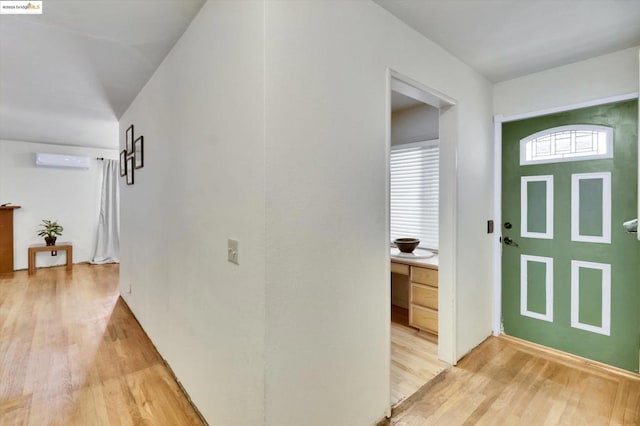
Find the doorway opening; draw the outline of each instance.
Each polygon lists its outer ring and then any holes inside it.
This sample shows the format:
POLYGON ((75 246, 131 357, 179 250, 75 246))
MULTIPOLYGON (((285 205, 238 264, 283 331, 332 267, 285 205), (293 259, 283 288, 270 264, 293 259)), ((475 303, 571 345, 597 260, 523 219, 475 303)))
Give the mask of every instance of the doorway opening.
POLYGON ((439 340, 453 340, 449 327, 441 327, 439 266, 440 262, 440 230, 441 122, 442 113, 453 104, 400 78, 392 75, 390 87, 389 129, 390 133, 389 162, 389 234, 390 240, 391 338, 391 406, 394 407, 410 396, 449 366, 439 355, 439 340), (401 251, 394 241, 401 238, 412 238, 420 241, 411 253, 401 251))

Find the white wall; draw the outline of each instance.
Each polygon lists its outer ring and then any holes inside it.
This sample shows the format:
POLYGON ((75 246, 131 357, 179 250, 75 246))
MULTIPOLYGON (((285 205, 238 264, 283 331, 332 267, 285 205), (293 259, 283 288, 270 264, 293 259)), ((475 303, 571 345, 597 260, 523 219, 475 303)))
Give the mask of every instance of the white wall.
MULTIPOLYGON (((67 241, 72 243, 74 248, 73 259, 74 263, 90 261, 94 253, 99 215, 102 177, 102 163, 94 158, 99 157, 117 159, 118 155, 116 150, 77 147, 4 140, 0 140, 0 204, 10 202, 23 207, 14 211, 14 269, 26 269, 28 262, 27 249, 30 244, 44 243, 43 238, 36 235, 39 225, 43 219, 56 220, 64 227, 63 235, 58 238, 58 242, 67 241), (91 157, 90 169, 86 170, 35 167, 35 156, 38 152, 87 156, 91 157)), ((55 258, 47 252, 37 254, 37 267, 65 264, 66 260, 66 252, 60 251, 55 258)))
POLYGON ((162 355, 168 362, 197 406, 211 425, 263 425, 264 275, 265 244, 263 62, 263 1, 207 1, 187 30, 121 119, 120 136, 132 122, 137 134, 145 136, 145 165, 135 173, 135 185, 127 187, 121 179, 121 290, 124 297, 162 355), (227 262, 227 238, 236 238, 240 241, 239 266, 227 262))
POLYGON ((438 139, 439 135, 439 110, 426 104, 422 104, 414 107, 393 112, 391 120, 391 145, 403 144, 438 139))
POLYGON ((449 240, 457 225, 457 242, 441 246, 441 302, 450 317, 441 320, 448 327, 440 341, 452 340, 453 327, 457 327, 459 341, 446 344, 445 356, 457 358, 488 336, 491 330, 492 238, 486 234, 486 219, 491 218, 492 159, 491 86, 484 78, 371 2, 268 1, 266 25, 266 110, 267 242, 266 417, 268 425, 370 425, 382 418, 389 403, 389 309, 390 305, 387 194, 389 67, 456 99, 458 105, 442 116, 446 129, 441 128, 443 168, 443 231, 449 240), (457 204, 458 217, 451 214, 457 204))
POLYGON ((638 91, 638 46, 606 55, 532 74, 504 82, 498 83, 494 86, 494 113, 506 116, 537 111, 636 92, 638 91))
POLYGON ((209 1, 122 118, 120 134, 133 122, 137 133, 145 135, 145 167, 136 172, 135 186, 122 186, 122 248, 121 289, 127 302, 210 424, 257 425, 370 425, 383 418, 389 406, 390 301, 387 198, 389 137, 389 67, 457 99, 458 105, 443 115, 444 199, 444 235, 453 242, 441 246, 441 297, 447 330, 443 353, 454 360, 491 333, 491 239, 486 236, 484 221, 490 215, 491 161, 491 86, 485 79, 372 2, 209 1), (226 262, 226 243, 229 236, 240 240, 240 266, 226 262), (454 341, 454 326, 462 337, 454 341))

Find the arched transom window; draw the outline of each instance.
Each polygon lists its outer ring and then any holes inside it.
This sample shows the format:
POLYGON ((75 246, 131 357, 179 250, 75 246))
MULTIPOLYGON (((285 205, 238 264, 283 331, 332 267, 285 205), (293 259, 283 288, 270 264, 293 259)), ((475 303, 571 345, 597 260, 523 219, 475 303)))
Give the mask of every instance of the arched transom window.
POLYGON ((576 161, 607 158, 613 158, 613 129, 609 127, 593 125, 571 125, 547 129, 529 136, 520 141, 520 165, 576 161))

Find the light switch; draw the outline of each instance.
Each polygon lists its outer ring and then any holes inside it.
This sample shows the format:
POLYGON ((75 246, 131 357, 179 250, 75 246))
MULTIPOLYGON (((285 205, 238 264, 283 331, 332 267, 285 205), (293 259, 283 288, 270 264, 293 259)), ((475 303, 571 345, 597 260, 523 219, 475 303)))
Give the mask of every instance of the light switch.
POLYGON ((239 244, 237 240, 229 239, 228 240, 228 261, 239 265, 239 259, 238 261, 239 256, 238 249, 239 244))

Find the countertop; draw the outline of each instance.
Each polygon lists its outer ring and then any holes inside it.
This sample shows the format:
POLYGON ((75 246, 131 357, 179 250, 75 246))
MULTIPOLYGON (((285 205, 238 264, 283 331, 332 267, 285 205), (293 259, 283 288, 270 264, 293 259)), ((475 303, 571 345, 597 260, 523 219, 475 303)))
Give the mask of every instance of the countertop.
POLYGON ((416 258, 409 257, 405 255, 399 257, 398 254, 400 253, 398 249, 394 247, 390 248, 391 261, 397 263, 422 267, 426 267, 432 269, 438 269, 439 263, 439 257, 436 252, 432 257, 426 258, 420 258, 420 256, 429 253, 429 250, 420 249, 416 249, 412 254, 416 255, 416 258))

